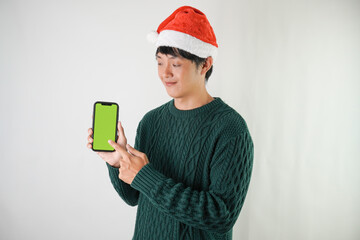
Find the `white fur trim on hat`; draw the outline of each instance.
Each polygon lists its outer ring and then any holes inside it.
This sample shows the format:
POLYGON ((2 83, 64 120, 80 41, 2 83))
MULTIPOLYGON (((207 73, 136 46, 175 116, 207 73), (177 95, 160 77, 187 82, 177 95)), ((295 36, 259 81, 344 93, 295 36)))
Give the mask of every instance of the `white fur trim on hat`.
POLYGON ((156 43, 156 47, 163 46, 175 47, 184 50, 197 56, 202 58, 206 58, 210 56, 214 59, 212 60, 215 61, 217 54, 217 47, 211 44, 202 41, 190 35, 181 32, 170 30, 162 30, 159 35, 156 43))
POLYGON ((152 31, 148 33, 146 37, 147 37, 147 40, 151 43, 155 44, 157 41, 159 34, 158 35, 157 31, 152 31))

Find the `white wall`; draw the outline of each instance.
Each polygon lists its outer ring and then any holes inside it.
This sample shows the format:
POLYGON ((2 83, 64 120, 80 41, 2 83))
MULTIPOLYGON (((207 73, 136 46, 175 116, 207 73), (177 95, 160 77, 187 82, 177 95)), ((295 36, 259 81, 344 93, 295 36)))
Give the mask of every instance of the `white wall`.
POLYGON ((255 143, 254 168, 250 188, 243 209, 234 229, 234 239, 249 240, 298 240, 341 239, 354 240, 360 238, 360 179, 359 174, 360 144, 360 2, 344 0, 321 1, 312 0, 296 1, 275 0, 189 1, 89 1, 1 0, 0 6, 0 239, 130 239, 133 233, 136 209, 123 203, 111 186, 104 162, 86 146, 87 129, 91 126, 92 103, 98 100, 117 101, 120 106, 120 114, 129 142, 133 143, 138 122, 147 111, 170 100, 157 77, 153 46, 147 42, 145 36, 179 6, 190 4, 206 13, 217 34, 220 51, 208 88, 211 94, 222 98, 246 119, 255 143))

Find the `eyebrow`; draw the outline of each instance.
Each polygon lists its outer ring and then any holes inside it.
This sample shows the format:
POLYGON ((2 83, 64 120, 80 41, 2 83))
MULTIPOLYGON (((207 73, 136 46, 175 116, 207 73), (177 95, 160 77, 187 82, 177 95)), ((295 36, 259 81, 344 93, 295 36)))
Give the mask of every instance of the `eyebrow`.
MULTIPOLYGON (((170 55, 170 57, 168 58, 173 59, 174 59, 178 57, 170 55)), ((156 56, 157 60, 158 58, 161 59, 161 55, 160 57, 157 53, 156 56)))

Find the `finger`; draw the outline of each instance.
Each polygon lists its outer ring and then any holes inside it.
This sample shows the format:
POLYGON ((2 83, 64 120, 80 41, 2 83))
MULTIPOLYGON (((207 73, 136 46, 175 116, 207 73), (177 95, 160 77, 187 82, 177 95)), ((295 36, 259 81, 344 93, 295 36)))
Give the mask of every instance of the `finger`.
POLYGON ((124 163, 125 162, 129 163, 131 158, 131 154, 127 152, 124 148, 121 148, 125 150, 125 152, 124 153, 120 153, 121 156, 119 158, 119 163, 121 167, 124 163))
POLYGON ((142 157, 144 153, 141 152, 137 150, 128 144, 126 146, 128 151, 133 155, 138 157, 142 157))
POLYGON ((91 135, 92 135, 93 131, 92 132, 92 128, 89 128, 88 130, 88 134, 91 135))
POLYGON ((129 164, 131 162, 130 159, 131 158, 121 158, 119 161, 119 163, 122 168, 126 168, 129 164))
POLYGON ((124 131, 124 129, 120 121, 118 121, 118 136, 119 134, 117 142, 121 144, 124 144, 125 145, 127 141, 124 131))
POLYGON ((108 140, 109 146, 110 144, 113 148, 121 153, 123 152, 123 151, 120 145, 117 143, 111 140, 108 140))
POLYGON ((118 129, 119 135, 120 135, 124 137, 125 137, 124 129, 120 121, 118 121, 118 129))
POLYGON ((92 144, 90 143, 88 143, 87 146, 90 150, 92 148, 92 144))
POLYGON ((88 136, 88 142, 91 143, 93 142, 93 138, 90 136, 88 136))
POLYGON ((121 137, 121 129, 120 131, 121 127, 120 121, 118 121, 117 126, 117 138, 116 142, 120 143, 121 139, 120 141, 121 137))
POLYGON ((117 151, 123 156, 129 155, 128 152, 117 143, 111 140, 108 140, 108 143, 117 151))

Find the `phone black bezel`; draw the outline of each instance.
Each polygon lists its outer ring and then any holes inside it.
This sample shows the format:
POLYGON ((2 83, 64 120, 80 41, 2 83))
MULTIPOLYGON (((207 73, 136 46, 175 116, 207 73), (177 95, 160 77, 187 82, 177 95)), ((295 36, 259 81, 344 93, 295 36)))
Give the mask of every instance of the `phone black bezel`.
MULTIPOLYGON (((92 128, 93 132, 91 136, 94 140, 94 135, 95 131, 94 127, 95 117, 95 112, 96 104, 100 103, 106 105, 114 105, 114 103, 117 107, 117 110, 115 126, 116 131, 115 132, 115 142, 116 142, 118 137, 117 132, 118 132, 117 125, 119 117, 119 105, 117 103, 113 102, 100 101, 96 101, 93 106, 93 117, 92 128)), ((115 150, 101 150, 95 149, 93 147, 93 142, 91 143, 92 147, 92 150, 96 152, 114 152, 115 150)))

